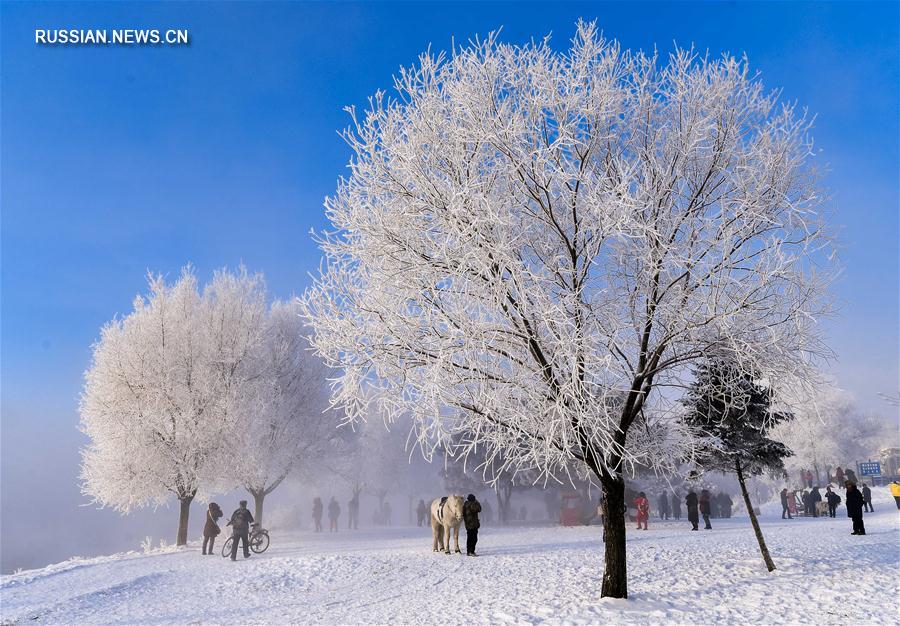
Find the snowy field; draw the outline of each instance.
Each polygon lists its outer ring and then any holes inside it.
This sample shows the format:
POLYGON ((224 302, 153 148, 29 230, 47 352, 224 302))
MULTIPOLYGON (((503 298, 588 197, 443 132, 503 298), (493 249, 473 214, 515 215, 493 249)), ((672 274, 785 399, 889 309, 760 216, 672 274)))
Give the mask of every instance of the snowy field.
POLYGON ((430 624, 501 623, 756 623, 897 624, 900 573, 900 513, 883 488, 875 491, 877 513, 866 515, 867 537, 853 537, 843 506, 837 519, 799 519, 783 521, 766 506, 763 528, 778 569, 773 575, 765 572, 748 519, 713 520, 713 531, 690 532, 687 522, 652 522, 649 532, 628 530, 630 600, 599 600, 602 555, 598 527, 483 528, 478 558, 431 553, 430 532, 424 529, 401 528, 327 534, 299 533, 288 536, 273 532, 273 543, 267 553, 233 563, 219 556, 201 556, 196 543, 186 549, 146 554, 134 553, 68 562, 2 577, 2 623, 132 624, 136 623, 329 624, 386 623, 430 624))

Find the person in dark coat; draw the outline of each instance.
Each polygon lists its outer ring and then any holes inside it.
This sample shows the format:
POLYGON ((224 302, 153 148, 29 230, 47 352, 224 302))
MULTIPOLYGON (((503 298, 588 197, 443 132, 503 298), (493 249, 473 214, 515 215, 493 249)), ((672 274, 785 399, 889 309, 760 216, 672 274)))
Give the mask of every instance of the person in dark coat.
POLYGON ((862 495, 864 504, 864 510, 867 512, 875 512, 871 502, 871 490, 867 484, 863 483, 861 490, 862 495))
POLYGON ((711 529, 710 518, 711 511, 710 498, 710 494, 708 490, 704 489, 701 492, 699 499, 699 507, 700 513, 703 517, 705 524, 705 529, 711 529))
POLYGON ((493 520, 493 510, 489 501, 486 501, 484 505, 484 510, 485 520, 486 524, 492 524, 493 520))
POLYGON ((660 519, 669 520, 669 500, 668 496, 666 492, 662 492, 658 499, 658 511, 660 519))
POLYGON ((348 503, 348 530, 354 529, 352 530, 358 529, 359 509, 359 493, 357 490, 348 503))
POLYGON ((722 492, 720 496, 721 514, 723 518, 732 518, 732 510, 734 503, 732 499, 728 493, 722 492))
POLYGON ((328 507, 328 514, 330 526, 330 532, 338 532, 338 521, 341 510, 340 506, 334 497, 332 495, 328 507))
POLYGON ((857 477, 856 479, 855 472, 851 469, 847 469, 846 468, 845 473, 846 478, 845 485, 847 480, 854 483, 855 485, 857 482, 857 477))
POLYGON ((863 520, 863 497, 861 493, 857 488, 855 483, 848 480, 845 484, 847 490, 846 495, 846 504, 847 512, 853 523, 853 530, 852 535, 866 535, 863 520))
POLYGON ((429 525, 427 523, 428 509, 425 503, 424 499, 420 499, 416 509, 417 515, 417 525, 420 527, 429 525))
POLYGON ((781 504, 783 509, 782 514, 782 519, 792 519, 789 507, 788 500, 788 493, 787 488, 783 488, 780 494, 781 504))
POLYGON ((829 517, 834 518, 836 517, 836 509, 841 501, 841 497, 833 491, 829 485, 826 489, 825 500, 827 501, 828 507, 829 517))
POLYGON ((227 525, 232 525, 233 541, 231 551, 230 559, 235 562, 238 549, 238 543, 241 542, 245 559, 250 557, 249 544, 249 537, 250 525, 254 520, 252 515, 248 509, 246 500, 239 501, 239 508, 234 511, 227 525))
POLYGON ((813 487, 811 492, 809 496, 811 512, 813 517, 818 517, 818 503, 822 501, 822 497, 819 491, 818 487, 813 487))
POLYGON ((839 486, 843 486, 845 477, 843 469, 839 465, 835 470, 835 480, 839 486))
POLYGON ((315 532, 319 532, 323 531, 322 522, 324 507, 321 498, 317 496, 314 499, 312 510, 312 514, 314 521, 315 532))
POLYGON ((687 510, 687 515, 688 519, 692 525, 692 530, 697 532, 699 519, 698 512, 698 498, 696 493, 692 490, 690 490, 686 497, 685 502, 687 510))
POLYGON ((217 522, 224 515, 219 505, 215 502, 211 502, 208 507, 203 533, 202 555, 212 555, 216 536, 221 532, 217 522))
POLYGON ((477 556, 475 551, 478 538, 478 530, 480 527, 479 514, 481 511, 481 505, 473 494, 468 494, 466 501, 463 505, 463 519, 466 530, 467 537, 466 541, 467 551, 467 556, 477 556))
POLYGON ((803 505, 804 515, 807 516, 811 516, 810 505, 810 496, 808 492, 804 489, 801 494, 801 500, 803 505))
POLYGON ((671 501, 672 517, 676 520, 681 520, 681 502, 680 498, 677 494, 677 492, 673 492, 671 497, 671 501))

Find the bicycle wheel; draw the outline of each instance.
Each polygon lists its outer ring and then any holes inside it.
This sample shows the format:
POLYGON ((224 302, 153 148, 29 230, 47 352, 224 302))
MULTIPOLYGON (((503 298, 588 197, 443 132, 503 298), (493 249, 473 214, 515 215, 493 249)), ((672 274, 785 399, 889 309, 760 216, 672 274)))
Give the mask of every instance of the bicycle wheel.
POLYGON ((226 541, 223 546, 222 551, 222 557, 230 557, 231 549, 232 551, 232 547, 234 540, 234 536, 230 536, 226 541))
POLYGON ((252 551, 258 554, 264 553, 269 546, 269 536, 267 531, 260 531, 252 536, 250 540, 250 547, 252 551))

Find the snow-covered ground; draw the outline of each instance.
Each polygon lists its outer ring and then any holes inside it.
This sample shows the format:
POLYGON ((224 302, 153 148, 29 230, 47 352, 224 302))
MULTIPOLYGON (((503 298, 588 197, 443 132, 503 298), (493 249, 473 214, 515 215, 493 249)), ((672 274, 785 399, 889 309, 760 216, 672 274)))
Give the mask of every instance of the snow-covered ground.
POLYGON ((477 558, 431 553, 430 530, 410 528, 317 534, 306 532, 287 536, 274 532, 269 552, 233 563, 219 556, 201 556, 198 546, 146 555, 135 553, 68 562, 2 577, 0 600, 3 623, 236 623, 420 624, 489 623, 759 623, 892 624, 899 622, 898 585, 900 578, 900 513, 883 487, 875 492, 877 512, 866 516, 867 537, 854 537, 843 506, 838 518, 782 520, 766 506, 762 526, 778 569, 771 575, 764 569, 748 519, 713 520, 713 531, 690 532, 687 522, 652 522, 649 532, 628 530, 629 601, 599 599, 602 553, 597 527, 483 528, 477 558))

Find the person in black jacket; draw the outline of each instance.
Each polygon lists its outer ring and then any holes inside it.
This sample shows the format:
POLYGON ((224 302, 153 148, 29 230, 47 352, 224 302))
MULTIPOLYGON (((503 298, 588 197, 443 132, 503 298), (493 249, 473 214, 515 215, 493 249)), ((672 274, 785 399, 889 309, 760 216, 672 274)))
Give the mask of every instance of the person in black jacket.
POLYGON ((818 517, 818 503, 822 501, 822 497, 819 491, 818 487, 813 487, 809 497, 810 503, 811 513, 813 517, 818 517))
POLYGON ((478 515, 481 511, 481 505, 473 494, 468 494, 466 502, 463 505, 463 520, 465 525, 467 537, 466 541, 467 549, 467 556, 477 556, 475 550, 478 537, 478 530, 480 527, 480 523, 478 515))
MULTIPOLYGON (((676 520, 680 521, 681 517, 681 502, 680 498, 677 493, 678 492, 673 491, 671 498, 671 503, 672 517, 676 520)), ((900 508, 900 506, 897 507, 900 508)))
POLYGON ((841 501, 841 497, 832 490, 830 485, 826 487, 825 500, 827 501, 828 507, 829 517, 834 518, 836 517, 836 509, 841 501))
POLYGON ((857 488, 855 483, 851 481, 846 481, 847 492, 846 493, 846 505, 848 516, 852 519, 853 525, 853 530, 852 535, 866 535, 863 520, 863 497, 861 493, 857 488))
POLYGON ((664 490, 658 498, 658 511, 660 519, 669 520, 669 500, 668 496, 664 490))
POLYGON ((788 505, 788 501, 787 488, 783 488, 780 493, 781 503, 783 508, 782 515, 782 519, 792 519, 792 517, 788 505))
POLYGON ((712 529, 710 522, 711 506, 710 504, 711 496, 708 490, 704 489, 701 492, 699 499, 699 508, 705 523, 705 529, 712 529))
POLYGON ((216 536, 221 532, 217 522, 224 515, 221 509, 217 503, 211 502, 208 506, 208 510, 203 532, 202 555, 212 555, 216 536))
POLYGON ((698 509, 699 503, 697 494, 692 489, 687 495, 685 501, 688 519, 692 525, 692 530, 697 532, 698 528, 699 518, 698 509))
POLYGON ((247 504, 246 500, 239 501, 239 507, 232 515, 228 524, 232 526, 233 540, 230 558, 235 562, 238 549, 238 541, 242 543, 244 558, 250 558, 249 543, 249 535, 250 525, 254 520, 250 511, 246 508, 247 504))
POLYGON ((864 505, 864 510, 867 512, 875 512, 871 502, 871 491, 868 485, 867 486, 864 482, 861 489, 864 505))

